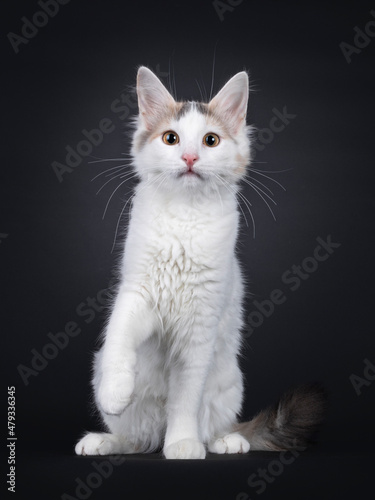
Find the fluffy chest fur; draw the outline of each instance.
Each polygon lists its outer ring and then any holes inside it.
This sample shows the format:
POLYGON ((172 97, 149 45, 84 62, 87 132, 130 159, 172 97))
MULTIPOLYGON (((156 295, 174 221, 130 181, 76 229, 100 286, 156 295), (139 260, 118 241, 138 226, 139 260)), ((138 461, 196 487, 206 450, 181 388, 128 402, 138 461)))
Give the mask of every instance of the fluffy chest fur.
POLYGON ((158 312, 163 323, 163 329, 169 330, 174 328, 175 321, 190 321, 198 320, 200 311, 212 312, 214 317, 218 317, 218 312, 223 306, 226 294, 231 282, 238 217, 232 197, 226 196, 216 199, 201 198, 193 204, 187 199, 185 204, 181 197, 151 193, 141 185, 135 199, 123 263, 124 280, 141 292, 158 312))

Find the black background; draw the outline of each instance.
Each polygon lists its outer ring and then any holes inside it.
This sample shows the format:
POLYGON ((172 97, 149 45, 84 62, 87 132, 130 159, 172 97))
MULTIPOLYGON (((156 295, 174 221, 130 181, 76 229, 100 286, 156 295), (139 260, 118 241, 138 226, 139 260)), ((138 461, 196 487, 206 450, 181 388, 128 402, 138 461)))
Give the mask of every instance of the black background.
MULTIPOLYGON (((60 498, 64 492, 74 496, 75 477, 85 478, 92 469, 92 459, 72 456, 74 444, 84 430, 100 429, 96 418, 91 415, 89 389, 91 359, 106 313, 84 305, 90 297, 99 300, 110 283, 120 248, 111 253, 118 217, 133 185, 130 180, 115 193, 103 220, 103 211, 117 181, 111 182, 96 196, 107 177, 92 178, 117 162, 89 163, 97 158, 119 158, 130 149, 126 125, 136 112, 132 95, 137 67, 142 64, 160 73, 166 85, 174 81, 178 98, 200 100, 200 89, 209 95, 215 50, 214 93, 235 73, 247 69, 252 81, 248 120, 259 129, 268 128, 275 109, 297 115, 256 155, 254 167, 267 172, 287 189, 261 177, 274 194, 276 223, 262 200, 245 184, 242 192, 252 202, 256 225, 256 239, 243 220, 238 248, 250 293, 246 300, 246 318, 255 308, 253 300, 264 301, 276 287, 283 291, 287 299, 247 337, 242 364, 246 379, 244 418, 254 414, 293 385, 316 380, 322 381, 331 394, 329 411, 317 448, 301 457, 271 483, 263 497, 330 498, 361 497, 369 486, 370 452, 374 447, 374 383, 367 383, 357 395, 349 376, 363 376, 365 358, 375 363, 373 315, 374 259, 373 216, 374 66, 375 43, 373 39, 347 62, 339 43, 353 43, 355 25, 363 29, 372 18, 370 11, 375 5, 358 2, 281 2, 265 0, 240 2, 219 16, 213 2, 146 2, 70 1, 16 53, 7 38, 9 31, 21 35, 22 17, 30 19, 41 9, 37 2, 15 1, 3 8, 1 23, 3 58, 2 86, 3 138, 0 195, 0 243, 2 334, 5 340, 3 405, 6 411, 6 386, 17 386, 17 498, 60 498), (65 163, 67 144, 74 148, 83 138, 82 129, 93 130, 104 117, 111 120, 114 130, 71 172, 59 181, 51 165, 55 161, 65 163), (76 321, 82 331, 42 370, 30 376, 26 387, 19 373, 19 364, 31 368, 32 348, 40 352, 50 341, 47 334, 61 332, 69 321, 76 321), (280 279, 284 272, 313 254, 317 237, 326 238, 341 244, 294 292, 280 279), (131 99, 120 112, 113 111, 113 103, 123 95, 131 99), (92 314, 78 314, 91 308, 92 314)), ((89 498, 147 498, 167 498, 167 491, 173 491, 171 498, 235 498, 242 490, 253 499, 258 494, 245 483, 250 473, 276 456, 252 453, 247 457, 209 457, 205 463, 168 463, 157 456, 128 458, 89 498)))

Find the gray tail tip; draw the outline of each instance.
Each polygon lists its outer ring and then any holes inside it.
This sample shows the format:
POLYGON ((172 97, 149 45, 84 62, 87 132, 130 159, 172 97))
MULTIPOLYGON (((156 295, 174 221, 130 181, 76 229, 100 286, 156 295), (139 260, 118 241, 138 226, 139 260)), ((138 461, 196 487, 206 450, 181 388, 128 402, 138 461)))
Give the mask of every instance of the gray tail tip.
POLYGON ((280 398, 276 404, 261 411, 249 422, 244 422, 237 425, 236 429, 249 440, 253 450, 267 450, 271 451, 292 450, 302 450, 316 441, 316 434, 325 418, 328 404, 328 392, 320 382, 308 383, 289 390, 280 398))
POLYGON ((318 382, 313 382, 307 384, 301 385, 289 390, 283 395, 275 406, 271 410, 271 414, 275 416, 273 428, 273 436, 277 442, 283 443, 284 447, 291 449, 294 447, 305 447, 316 442, 317 433, 324 422, 328 407, 329 393, 322 383, 318 382))

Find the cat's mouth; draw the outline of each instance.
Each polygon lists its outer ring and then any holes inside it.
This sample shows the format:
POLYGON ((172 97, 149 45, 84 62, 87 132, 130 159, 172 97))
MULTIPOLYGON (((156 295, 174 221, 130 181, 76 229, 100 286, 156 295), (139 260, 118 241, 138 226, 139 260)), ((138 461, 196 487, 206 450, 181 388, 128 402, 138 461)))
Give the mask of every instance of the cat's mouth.
POLYGON ((190 168, 184 171, 179 174, 179 177, 188 177, 195 178, 193 177, 202 178, 201 175, 194 170, 190 168))

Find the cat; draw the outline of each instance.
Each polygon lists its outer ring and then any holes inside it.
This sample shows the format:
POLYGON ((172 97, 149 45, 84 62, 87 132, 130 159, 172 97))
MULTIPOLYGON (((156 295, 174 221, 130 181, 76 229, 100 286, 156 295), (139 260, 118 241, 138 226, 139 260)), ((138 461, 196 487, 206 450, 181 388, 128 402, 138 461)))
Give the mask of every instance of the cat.
POLYGON ((212 453, 247 453, 250 448, 260 450, 282 450, 304 445, 323 416, 323 395, 319 387, 303 387, 285 395, 275 407, 265 410, 248 423, 238 423, 243 397, 243 377, 237 360, 240 353, 244 287, 236 251, 239 217, 236 196, 250 160, 251 127, 246 124, 249 84, 247 72, 243 71, 233 76, 209 103, 176 101, 153 72, 145 67, 139 67, 137 78, 139 115, 136 119, 131 152, 135 170, 141 180, 136 188, 121 266, 121 280, 104 335, 104 343, 94 359, 93 387, 96 404, 108 433, 87 433, 77 444, 75 450, 78 455, 102 455, 152 452, 161 448, 166 459, 204 459, 207 450, 212 453))

